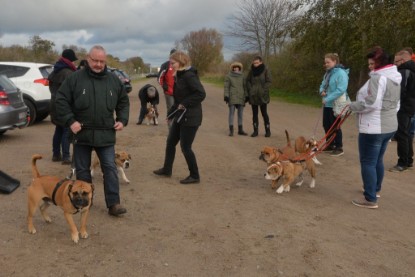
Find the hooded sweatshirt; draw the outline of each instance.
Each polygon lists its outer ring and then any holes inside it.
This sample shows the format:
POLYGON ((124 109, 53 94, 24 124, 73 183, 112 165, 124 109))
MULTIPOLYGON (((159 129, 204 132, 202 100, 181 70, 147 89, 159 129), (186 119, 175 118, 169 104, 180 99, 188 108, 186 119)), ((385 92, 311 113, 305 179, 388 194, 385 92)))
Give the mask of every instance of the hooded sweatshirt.
POLYGON ((350 109, 358 114, 358 121, 359 133, 370 134, 381 134, 390 133, 396 131, 398 126, 397 119, 397 113, 400 96, 400 84, 402 77, 395 65, 388 65, 370 72, 370 78, 359 90, 356 97, 356 101, 351 103, 350 109))

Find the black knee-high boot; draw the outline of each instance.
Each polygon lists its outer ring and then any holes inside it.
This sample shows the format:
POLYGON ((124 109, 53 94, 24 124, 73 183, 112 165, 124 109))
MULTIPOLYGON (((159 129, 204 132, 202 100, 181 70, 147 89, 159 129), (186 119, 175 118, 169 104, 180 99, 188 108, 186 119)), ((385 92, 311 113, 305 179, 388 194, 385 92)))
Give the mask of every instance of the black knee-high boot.
POLYGON ((270 128, 270 124, 266 124, 265 127, 265 132, 266 130, 265 137, 270 137, 271 135, 270 128))
POLYGON ((258 123, 254 123, 253 126, 254 131, 251 135, 251 137, 255 137, 258 136, 258 123))
POLYGON ((238 135, 241 135, 246 136, 247 134, 248 133, 244 132, 243 127, 244 126, 240 125, 238 127, 238 135))

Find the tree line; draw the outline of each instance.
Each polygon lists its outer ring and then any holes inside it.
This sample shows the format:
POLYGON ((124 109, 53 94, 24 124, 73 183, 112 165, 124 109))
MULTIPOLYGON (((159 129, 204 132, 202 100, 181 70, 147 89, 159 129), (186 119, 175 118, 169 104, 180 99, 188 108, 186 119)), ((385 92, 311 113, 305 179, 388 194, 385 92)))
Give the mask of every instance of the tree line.
POLYGON ((264 57, 275 77, 273 81, 274 87, 287 91, 297 92, 309 94, 316 94, 324 73, 323 62, 325 53, 338 53, 342 64, 350 69, 349 94, 354 96, 359 86, 368 79, 368 72, 366 55, 372 46, 381 46, 392 55, 405 47, 415 47, 415 1, 411 0, 300 0, 296 1, 282 0, 241 0, 238 12, 231 20, 231 29, 229 35, 251 41, 249 50, 255 51, 264 57))

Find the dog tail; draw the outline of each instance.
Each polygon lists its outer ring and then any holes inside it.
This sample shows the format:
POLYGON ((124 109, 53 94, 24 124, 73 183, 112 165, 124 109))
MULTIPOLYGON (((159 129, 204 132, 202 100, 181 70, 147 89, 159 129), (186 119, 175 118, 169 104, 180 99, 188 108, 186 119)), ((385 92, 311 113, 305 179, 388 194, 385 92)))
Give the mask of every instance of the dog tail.
POLYGON ((289 134, 287 130, 285 130, 286 137, 287 141, 287 146, 290 146, 291 148, 291 142, 289 136, 289 134))
POLYGON ((31 164, 33 177, 36 178, 40 177, 40 174, 38 170, 36 165, 36 161, 39 159, 42 159, 42 156, 39 154, 34 154, 32 157, 32 159, 31 164))

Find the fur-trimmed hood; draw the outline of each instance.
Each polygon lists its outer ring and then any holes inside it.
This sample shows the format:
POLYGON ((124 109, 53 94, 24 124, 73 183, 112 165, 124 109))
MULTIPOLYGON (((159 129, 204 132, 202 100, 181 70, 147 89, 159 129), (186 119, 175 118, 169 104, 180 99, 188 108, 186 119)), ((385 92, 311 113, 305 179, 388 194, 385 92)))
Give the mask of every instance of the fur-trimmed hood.
POLYGON ((230 65, 230 69, 232 72, 233 67, 239 67, 241 72, 242 70, 243 72, 243 67, 242 63, 238 62, 234 62, 230 65))

